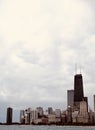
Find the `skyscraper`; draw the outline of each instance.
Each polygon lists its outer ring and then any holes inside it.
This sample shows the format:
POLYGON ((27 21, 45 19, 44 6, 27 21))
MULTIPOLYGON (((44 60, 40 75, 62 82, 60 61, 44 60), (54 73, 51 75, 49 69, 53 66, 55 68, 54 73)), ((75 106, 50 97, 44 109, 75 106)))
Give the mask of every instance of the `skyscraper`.
POLYGON ((74 90, 68 90, 67 93, 67 106, 73 107, 74 103, 74 90))
POLYGON ((38 117, 42 117, 44 113, 43 110, 43 108, 42 107, 38 107, 36 108, 38 112, 38 117))
POLYGON ((10 108, 7 108, 7 124, 10 125, 12 124, 12 108, 8 107, 10 108))
POLYGON ((78 103, 84 100, 84 94, 83 87, 83 83, 82 74, 76 74, 74 77, 74 104, 78 103))
POLYGON ((52 114, 53 112, 53 111, 52 107, 48 107, 48 114, 52 114))
POLYGON ((20 123, 23 124, 25 123, 25 111, 24 110, 20 110, 20 123))
POLYGON ((95 94, 94 96, 94 113, 95 111, 95 94))

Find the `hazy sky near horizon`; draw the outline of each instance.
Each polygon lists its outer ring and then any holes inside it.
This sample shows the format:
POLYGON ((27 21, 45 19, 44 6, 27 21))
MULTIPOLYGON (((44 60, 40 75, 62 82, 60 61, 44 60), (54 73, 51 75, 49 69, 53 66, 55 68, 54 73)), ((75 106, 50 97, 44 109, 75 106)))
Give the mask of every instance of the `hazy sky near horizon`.
POLYGON ((93 110, 93 96, 95 93, 95 31, 95 0, 0 0, 0 114, 1 115, 0 120, 2 121, 4 116, 1 112, 6 110, 6 107, 10 106, 14 108, 15 110, 30 107, 35 107, 39 106, 46 107, 51 106, 57 108, 65 109, 67 104, 67 89, 73 89, 73 79, 75 72, 75 65, 77 62, 78 69, 77 73, 81 73, 79 69, 81 65, 81 71, 83 75, 84 85, 84 90, 85 96, 88 96, 89 100, 89 104, 93 110))

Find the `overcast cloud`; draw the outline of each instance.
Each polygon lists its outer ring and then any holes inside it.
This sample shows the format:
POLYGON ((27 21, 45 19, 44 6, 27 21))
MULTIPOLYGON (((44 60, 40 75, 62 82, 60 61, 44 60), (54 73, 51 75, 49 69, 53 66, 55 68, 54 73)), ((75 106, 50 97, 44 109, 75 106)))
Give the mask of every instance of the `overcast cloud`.
MULTIPOLYGON (((94 70, 95 66, 95 8, 95 0, 35 0, 0 0, 0 116, 0 121, 5 121, 6 108, 10 106, 17 110, 24 109, 28 107, 34 107, 41 106, 45 108, 49 106, 56 108, 66 109, 67 101, 67 89, 73 89, 73 79, 75 71, 75 63, 77 63, 79 68, 81 66, 84 79, 84 86, 85 96, 88 96, 89 100, 89 105, 93 110, 93 96, 95 93, 95 74, 94 70), (5 113, 1 114, 3 110, 5 113)), ((78 74, 80 72, 78 68, 78 74)))

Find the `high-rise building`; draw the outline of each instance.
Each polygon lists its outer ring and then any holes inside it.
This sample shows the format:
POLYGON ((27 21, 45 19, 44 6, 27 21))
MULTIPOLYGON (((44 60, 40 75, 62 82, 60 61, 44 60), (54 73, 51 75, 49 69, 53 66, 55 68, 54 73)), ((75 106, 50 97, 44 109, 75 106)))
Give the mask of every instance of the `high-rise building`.
POLYGON ((95 111, 95 94, 94 96, 94 113, 95 111))
POLYGON ((36 108, 38 112, 38 116, 41 117, 43 116, 44 112, 43 113, 43 108, 42 107, 38 107, 36 108))
POLYGON ((38 112, 35 108, 35 110, 31 110, 30 115, 30 120, 31 124, 35 122, 38 118, 38 112))
POLYGON ((74 103, 74 90, 68 90, 67 93, 67 108, 68 106, 73 107, 74 103))
POLYGON ((30 115, 32 108, 29 108, 25 110, 25 124, 30 124, 31 123, 30 120, 30 115))
POLYGON ((52 107, 48 107, 48 114, 52 114, 53 112, 53 111, 52 107))
POLYGON ((24 110, 20 110, 20 123, 23 124, 25 123, 25 111, 24 110))
POLYGON ((84 100, 84 94, 83 87, 83 83, 82 74, 76 74, 74 77, 74 104, 78 103, 84 100))
POLYGON ((9 125, 13 124, 12 123, 12 108, 8 107, 10 108, 7 108, 7 119, 6 123, 9 125))

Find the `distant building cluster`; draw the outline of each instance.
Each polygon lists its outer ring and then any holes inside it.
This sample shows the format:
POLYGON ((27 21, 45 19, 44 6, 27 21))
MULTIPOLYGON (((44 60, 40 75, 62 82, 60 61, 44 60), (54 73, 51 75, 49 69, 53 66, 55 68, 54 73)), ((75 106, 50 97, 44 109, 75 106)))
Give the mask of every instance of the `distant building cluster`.
POLYGON ((55 109, 54 111, 52 107, 47 108, 49 109, 45 111, 44 111, 42 107, 38 107, 35 109, 29 108, 25 110, 21 110, 20 113, 20 123, 23 124, 40 124, 38 125, 45 124, 57 124, 55 123, 60 124, 62 121, 62 113, 60 109, 55 109))
MULTIPOLYGON (((74 125, 95 125, 95 94, 94 97, 94 113, 89 107, 88 102, 88 98, 84 96, 83 83, 83 79, 82 74, 76 74, 74 77, 74 89, 68 90, 67 91, 67 106, 66 110, 56 109, 54 111, 52 107, 48 107, 48 109, 44 111, 42 107, 38 107, 34 109, 30 108, 28 108, 25 110, 20 110, 20 124, 25 124, 42 125, 49 125, 53 124, 60 125, 69 125, 67 124, 74 125)), ((12 108, 8 108, 7 111, 7 121, 6 121, 8 125, 12 124, 12 108)))

